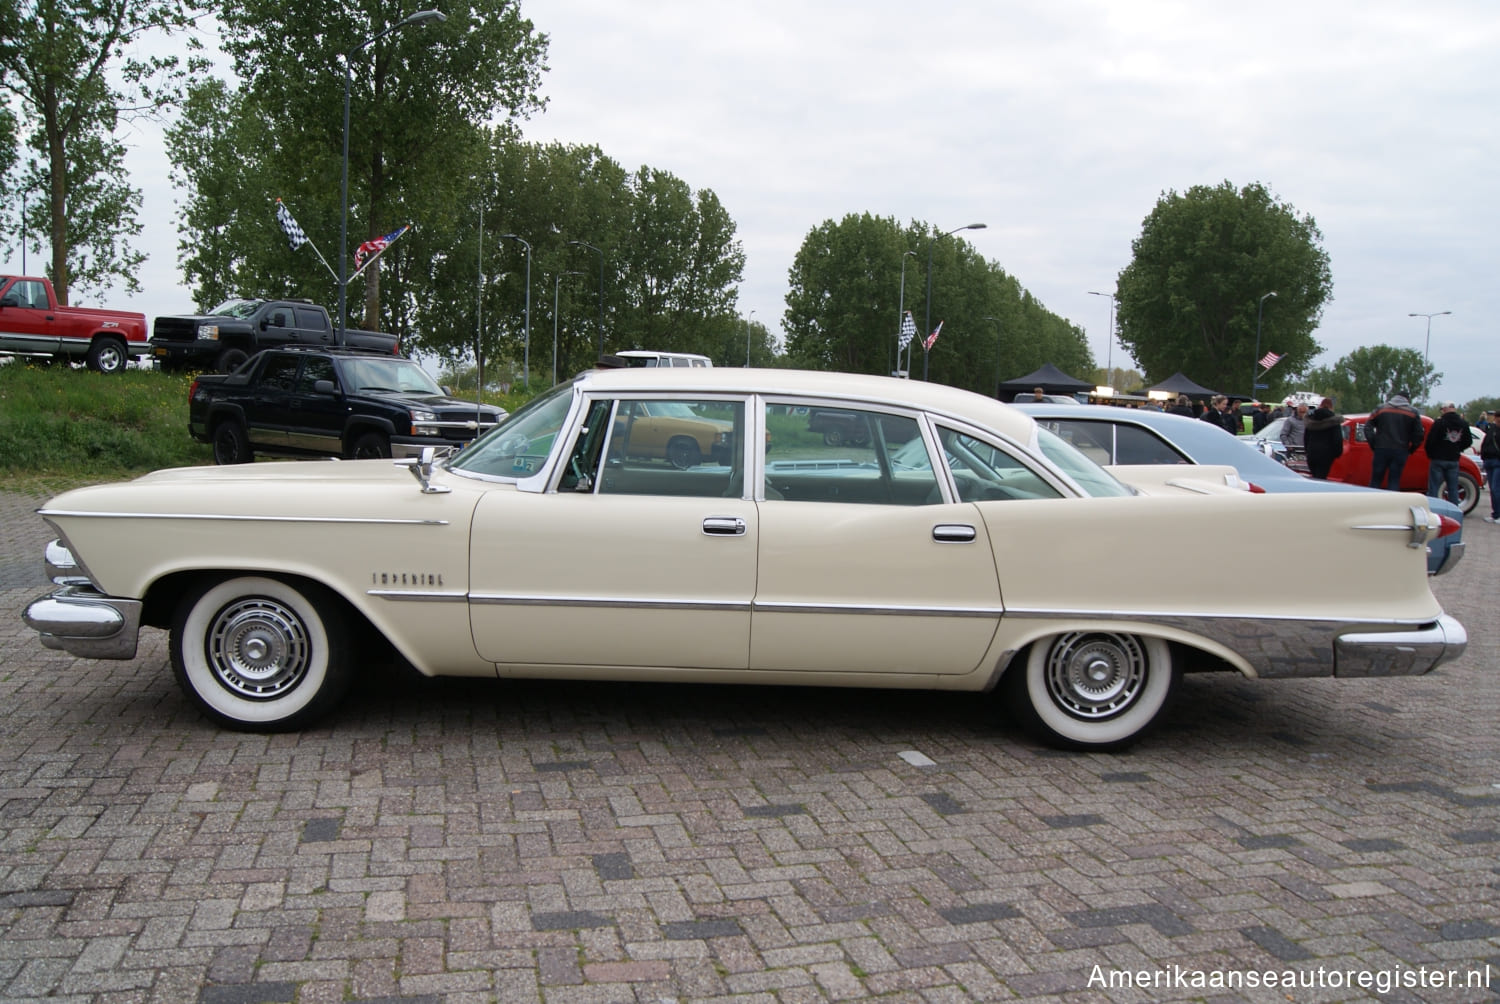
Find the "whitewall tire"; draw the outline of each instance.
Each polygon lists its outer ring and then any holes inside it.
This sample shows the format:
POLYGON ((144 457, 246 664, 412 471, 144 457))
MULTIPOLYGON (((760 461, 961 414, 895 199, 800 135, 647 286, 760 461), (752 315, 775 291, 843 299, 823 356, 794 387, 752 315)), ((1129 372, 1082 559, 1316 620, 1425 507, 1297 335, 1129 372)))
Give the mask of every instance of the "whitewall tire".
POLYGON ((223 580, 183 599, 175 616, 170 641, 171 663, 180 687, 204 712, 224 726, 240 730, 273 732, 299 729, 326 713, 343 695, 349 684, 348 639, 343 616, 333 596, 317 586, 295 586, 270 578, 251 576, 223 580))
POLYGON ((1175 690, 1180 674, 1172 662, 1169 646, 1160 639, 1113 632, 1081 631, 1041 638, 1029 648, 1025 662, 1011 665, 1001 683, 1011 710, 1036 737, 1052 745, 1074 750, 1105 751, 1126 748, 1146 733, 1157 720, 1175 690))

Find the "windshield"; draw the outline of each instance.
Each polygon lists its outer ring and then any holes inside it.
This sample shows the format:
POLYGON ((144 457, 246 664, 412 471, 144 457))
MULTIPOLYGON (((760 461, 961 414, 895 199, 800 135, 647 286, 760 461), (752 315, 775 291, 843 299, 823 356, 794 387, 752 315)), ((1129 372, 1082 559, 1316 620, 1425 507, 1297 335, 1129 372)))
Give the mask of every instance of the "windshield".
POLYGON ((232 299, 224 302, 215 307, 207 316, 225 316, 235 318, 246 318, 252 315, 258 308, 262 301, 253 299, 232 299))
POLYGON ((450 469, 494 477, 523 478, 531 476, 541 469, 568 414, 572 400, 573 381, 569 381, 536 398, 505 418, 494 428, 457 455, 448 465, 450 469))
POLYGON ((1040 448, 1043 454, 1072 479, 1091 497, 1108 497, 1129 496, 1133 491, 1072 446, 1048 430, 1039 426, 1037 430, 1040 448))
POLYGON ((442 389, 416 361, 382 357, 345 358, 342 367, 347 386, 345 391, 357 393, 362 392, 383 391, 436 396, 443 395, 442 389))

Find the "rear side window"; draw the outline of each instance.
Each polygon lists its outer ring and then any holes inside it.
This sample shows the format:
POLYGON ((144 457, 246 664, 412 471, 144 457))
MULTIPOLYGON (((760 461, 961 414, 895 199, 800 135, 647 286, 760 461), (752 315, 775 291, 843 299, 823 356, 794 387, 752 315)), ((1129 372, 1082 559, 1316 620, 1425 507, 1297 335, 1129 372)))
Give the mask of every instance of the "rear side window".
POLYGON ((796 408, 775 404, 767 406, 766 423, 772 450, 766 457, 765 493, 768 500, 893 505, 923 505, 943 502, 938 480, 923 446, 915 418, 859 408, 796 408))
POLYGON ((320 331, 327 330, 328 325, 326 316, 320 311, 304 308, 295 308, 296 326, 302 329, 320 331))
POLYGON ((260 387, 268 390, 291 391, 295 385, 300 358, 293 356, 274 356, 266 361, 259 382, 260 387))

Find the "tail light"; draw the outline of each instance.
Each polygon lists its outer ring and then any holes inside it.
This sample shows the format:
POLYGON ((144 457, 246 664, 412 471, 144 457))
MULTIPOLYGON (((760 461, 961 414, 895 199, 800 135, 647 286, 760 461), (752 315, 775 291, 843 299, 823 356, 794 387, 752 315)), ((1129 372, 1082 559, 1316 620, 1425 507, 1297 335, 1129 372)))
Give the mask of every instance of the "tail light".
POLYGON ((199 380, 195 377, 190 386, 189 399, 191 401, 195 399, 197 395, 199 387, 199 380))
POLYGON ((1253 482, 1247 482, 1248 488, 1249 491, 1254 494, 1265 494, 1266 490, 1261 486, 1253 482))
POLYGON ((1461 523, 1451 517, 1444 515, 1439 515, 1440 527, 1437 534, 1439 538, 1448 536, 1461 531, 1461 523))

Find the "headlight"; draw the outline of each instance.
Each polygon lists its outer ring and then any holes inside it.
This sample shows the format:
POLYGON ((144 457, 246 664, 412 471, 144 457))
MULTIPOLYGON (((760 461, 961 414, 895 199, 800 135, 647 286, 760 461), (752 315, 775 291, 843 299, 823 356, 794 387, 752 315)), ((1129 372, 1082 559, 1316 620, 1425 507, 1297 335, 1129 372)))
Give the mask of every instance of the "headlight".
POLYGON ((437 413, 428 410, 416 409, 410 409, 411 421, 411 434, 415 436, 442 436, 441 430, 427 423, 437 423, 437 413))
POLYGON ((219 326, 215 324, 207 324, 198 326, 197 333, 197 338, 201 340, 217 340, 219 336, 219 326))

